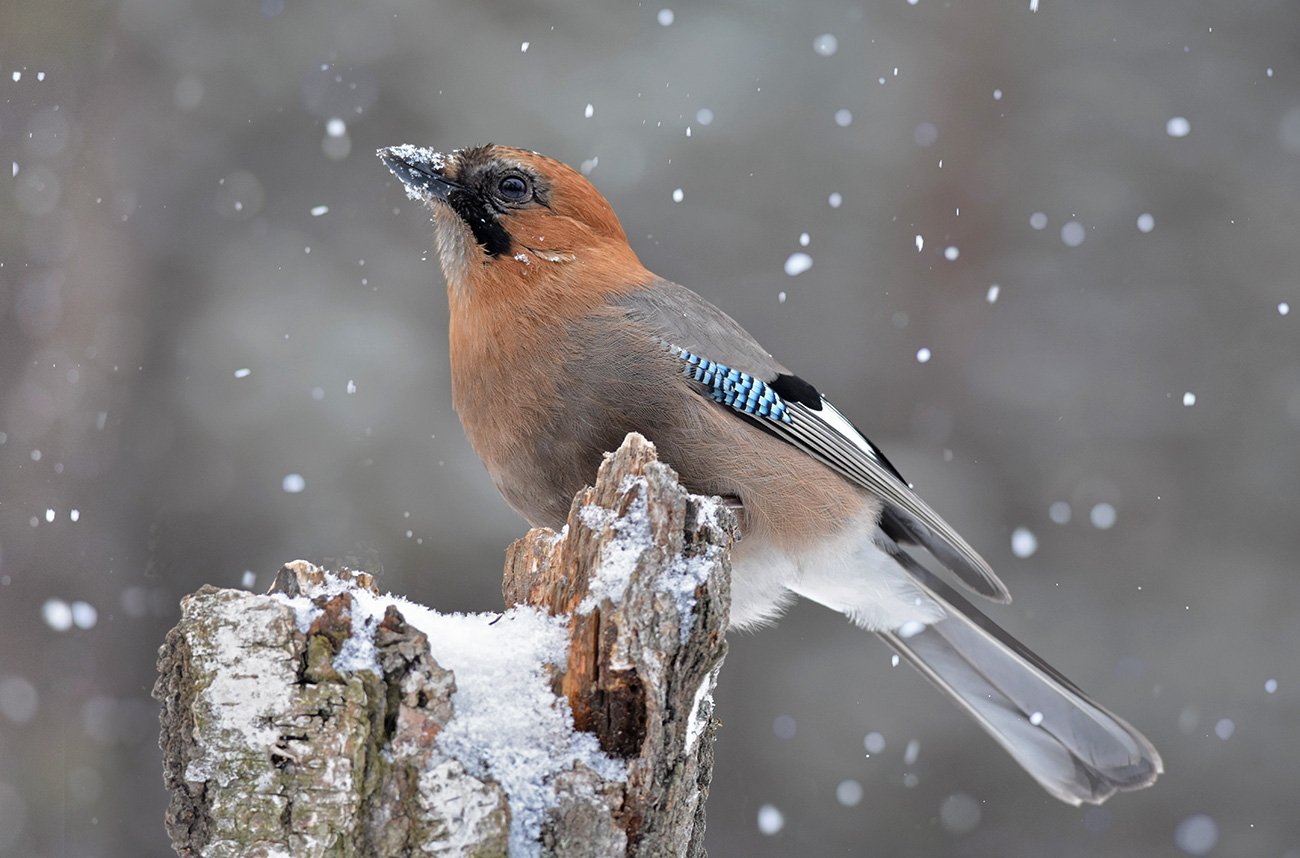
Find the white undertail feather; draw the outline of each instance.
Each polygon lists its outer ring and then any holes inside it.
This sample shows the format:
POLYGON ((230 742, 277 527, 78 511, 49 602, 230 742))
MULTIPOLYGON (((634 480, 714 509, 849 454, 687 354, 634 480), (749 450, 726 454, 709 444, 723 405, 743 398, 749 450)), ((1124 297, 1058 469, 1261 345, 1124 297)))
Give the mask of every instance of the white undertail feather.
POLYGON ((752 628, 765 625, 780 615, 797 594, 844 614, 861 627, 872 631, 891 630, 912 622, 931 623, 943 617, 943 609, 925 594, 908 573, 870 537, 876 513, 874 507, 867 507, 840 530, 839 534, 792 554, 757 539, 741 539, 733 553, 731 625, 736 628, 752 628))

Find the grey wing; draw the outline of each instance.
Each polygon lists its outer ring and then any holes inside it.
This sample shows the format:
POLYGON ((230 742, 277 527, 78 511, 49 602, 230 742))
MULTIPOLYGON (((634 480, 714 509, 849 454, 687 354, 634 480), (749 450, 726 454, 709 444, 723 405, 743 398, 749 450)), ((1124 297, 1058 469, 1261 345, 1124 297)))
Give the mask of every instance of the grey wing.
POLYGON ((682 371, 701 394, 805 452, 882 500, 881 528, 899 543, 920 544, 976 593, 999 602, 1010 602, 1010 593, 985 560, 910 488, 886 457, 811 385, 780 364, 734 320, 687 288, 664 281, 622 297, 619 303, 631 319, 649 328, 681 363, 682 371))
POLYGON ((648 287, 622 296, 616 303, 634 320, 645 326, 661 339, 696 354, 705 354, 720 345, 725 345, 725 358, 731 366, 745 371, 758 378, 773 378, 791 372, 779 363, 731 317, 690 289, 668 281, 661 280, 648 287))

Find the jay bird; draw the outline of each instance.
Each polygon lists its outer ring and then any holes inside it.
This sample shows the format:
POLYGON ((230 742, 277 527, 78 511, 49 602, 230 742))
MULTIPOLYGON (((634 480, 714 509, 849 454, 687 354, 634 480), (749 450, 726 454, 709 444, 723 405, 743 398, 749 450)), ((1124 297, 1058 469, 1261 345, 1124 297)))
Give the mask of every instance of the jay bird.
POLYGON ((506 501, 534 526, 562 527, 573 496, 587 484, 603 457, 633 430, 651 439, 691 492, 724 497, 738 509, 742 535, 733 553, 731 626, 746 629, 773 620, 798 595, 828 607, 878 635, 979 723, 1051 795, 1073 805, 1102 802, 1116 791, 1148 787, 1163 770, 1159 753, 1141 733, 1103 707, 997 625, 930 567, 940 565, 963 588, 996 602, 1009 602, 1009 592, 984 559, 915 493, 883 453, 811 385, 781 364, 733 319, 691 291, 643 268, 609 203, 578 171, 535 152, 493 145, 441 153, 404 144, 377 152, 413 199, 431 208, 439 257, 448 287, 453 401, 469 439, 506 501))

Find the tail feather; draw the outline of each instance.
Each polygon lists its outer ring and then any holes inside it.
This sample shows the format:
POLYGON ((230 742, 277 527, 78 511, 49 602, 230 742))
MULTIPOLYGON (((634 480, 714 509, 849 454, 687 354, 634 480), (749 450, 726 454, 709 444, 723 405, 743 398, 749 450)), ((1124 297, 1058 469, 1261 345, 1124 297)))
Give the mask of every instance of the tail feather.
POLYGON ((881 637, 972 716, 1052 795, 1070 804, 1100 803, 1117 791, 1137 789, 1151 784, 1164 769, 1158 752, 1142 734, 1086 696, 1081 690, 982 614, 962 596, 903 551, 895 556, 930 596, 943 607, 946 617, 907 638, 897 632, 880 632, 881 637))

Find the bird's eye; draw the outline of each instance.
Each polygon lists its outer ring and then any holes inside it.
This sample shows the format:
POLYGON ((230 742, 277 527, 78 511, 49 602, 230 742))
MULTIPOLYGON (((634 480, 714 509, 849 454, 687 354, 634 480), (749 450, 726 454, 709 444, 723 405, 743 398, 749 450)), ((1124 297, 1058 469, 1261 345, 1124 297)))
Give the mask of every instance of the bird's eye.
POLYGON ((501 198, 510 202, 519 202, 527 198, 529 194, 529 185, 523 177, 511 174, 501 178, 498 183, 497 189, 501 198))

